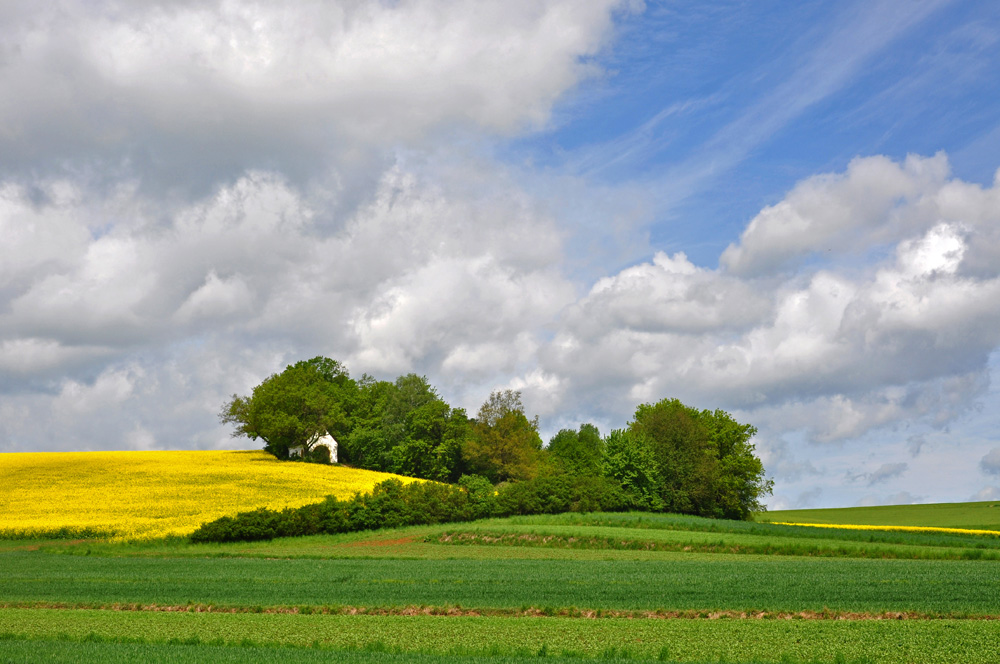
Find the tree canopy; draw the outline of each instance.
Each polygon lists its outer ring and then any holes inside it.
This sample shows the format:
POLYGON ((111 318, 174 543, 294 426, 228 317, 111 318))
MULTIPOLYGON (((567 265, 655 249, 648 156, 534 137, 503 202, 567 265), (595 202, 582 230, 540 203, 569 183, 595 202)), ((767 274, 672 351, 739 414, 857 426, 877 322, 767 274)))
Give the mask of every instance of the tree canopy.
POLYGON ((638 407, 628 429, 638 440, 646 441, 652 454, 658 479, 658 494, 667 511, 737 519, 745 519, 762 509, 761 499, 771 492, 772 482, 766 479, 763 466, 751 441, 757 430, 753 426, 738 423, 725 411, 698 410, 685 405, 676 399, 665 399, 653 404, 643 404, 638 407))
POLYGON ((576 479, 557 482, 551 486, 582 486, 588 482, 604 491, 618 491, 621 506, 746 520, 764 508, 762 501, 772 488, 752 442, 756 428, 738 422, 723 410, 698 410, 673 399, 639 405, 629 425, 602 438, 596 426, 584 423, 577 429, 560 429, 543 448, 537 417, 527 416, 519 391, 494 390, 471 419, 463 409, 450 406, 422 376, 410 373, 390 382, 365 375, 355 382, 341 363, 322 356, 288 366, 283 372, 268 377, 247 396, 233 395, 220 412, 221 421, 236 425, 233 435, 264 440, 266 451, 285 459, 291 446, 308 444, 327 431, 338 440, 340 461, 357 467, 452 483, 475 476, 494 484, 545 481, 559 477, 576 479))
POLYGON ((424 377, 409 373, 393 382, 378 381, 366 376, 359 382, 358 407, 351 431, 344 443, 344 461, 365 468, 442 481, 456 481, 461 475, 461 445, 468 432, 469 424, 464 410, 452 407, 440 398, 424 377))
POLYGON ((664 504, 661 496, 661 481, 652 449, 646 439, 633 431, 620 429, 612 431, 604 441, 604 449, 602 463, 602 471, 604 475, 619 482, 626 494, 630 496, 637 506, 653 511, 663 510, 664 504))
POLYGON ((515 480, 526 480, 537 476, 541 459, 542 441, 538 434, 538 417, 529 420, 525 413, 519 391, 508 390, 494 391, 481 407, 473 424, 470 436, 465 439, 463 454, 470 470, 487 478, 494 483, 515 480))
POLYGON ((300 444, 307 448, 314 440, 328 432, 336 437, 343 434, 348 421, 345 407, 349 402, 349 395, 357 388, 340 362, 320 357, 288 366, 282 373, 272 375, 254 388, 250 396, 233 395, 220 412, 220 421, 237 425, 232 436, 245 436, 255 440, 259 438, 265 442, 265 449, 280 458, 287 458, 289 449, 300 444))
POLYGON ((601 474, 601 463, 604 443, 596 426, 586 423, 580 425, 579 430, 563 429, 553 436, 548 445, 547 449, 557 466, 572 474, 584 476, 592 476, 601 474))

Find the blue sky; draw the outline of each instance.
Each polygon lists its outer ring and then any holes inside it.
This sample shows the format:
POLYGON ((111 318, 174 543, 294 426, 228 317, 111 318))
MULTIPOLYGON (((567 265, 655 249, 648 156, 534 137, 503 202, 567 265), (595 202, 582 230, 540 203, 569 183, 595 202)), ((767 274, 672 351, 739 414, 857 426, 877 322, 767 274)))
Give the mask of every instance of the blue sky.
POLYGON ((644 11, 620 15, 611 51, 594 60, 605 73, 583 83, 554 111, 555 123, 549 130, 513 142, 506 157, 579 173, 604 182, 643 182, 653 193, 659 206, 651 227, 652 244, 669 251, 682 250, 699 264, 713 266, 719 254, 761 207, 779 200, 796 182, 815 173, 841 171, 855 156, 881 154, 900 160, 910 153, 929 155, 946 150, 956 177, 988 185, 992 180, 1000 147, 1000 81, 995 73, 1000 56, 1000 7, 988 2, 648 2, 644 11))
POLYGON ((696 407, 725 409, 758 427, 757 447, 776 486, 771 508, 1000 499, 1000 166, 1000 5, 987 2, 928 0, 867 2, 630 2, 623 0, 357 0, 333 4, 314 0, 283 7, 251 0, 70 1, 51 6, 15 0, 0 12, 0 268, 0 451, 246 447, 216 420, 221 403, 292 362, 321 354, 341 360, 354 375, 425 374, 449 402, 474 412, 493 389, 518 388, 546 436, 588 420, 606 431, 625 424, 638 404, 674 396, 696 407))

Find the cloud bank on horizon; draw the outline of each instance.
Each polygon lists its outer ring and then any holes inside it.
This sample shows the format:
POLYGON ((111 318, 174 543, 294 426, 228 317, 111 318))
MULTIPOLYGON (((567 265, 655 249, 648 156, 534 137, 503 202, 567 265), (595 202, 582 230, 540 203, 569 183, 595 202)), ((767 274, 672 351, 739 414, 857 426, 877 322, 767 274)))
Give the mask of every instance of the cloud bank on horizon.
POLYGON ((449 401, 474 411, 493 388, 516 387, 548 433, 589 420, 606 430, 624 425, 637 404, 673 396, 697 407, 722 408, 759 427, 758 448, 777 485, 771 508, 1000 498, 1000 393, 1000 150, 1000 93, 987 64, 1000 64, 1000 13, 959 2, 861 3, 842 9, 805 6, 790 12, 768 3, 752 17, 736 3, 703 10, 698 3, 426 0, 297 4, 290 8, 248 1, 107 2, 11 3, 0 12, 0 346, 0 451, 241 447, 215 417, 224 400, 297 360, 323 354, 344 361, 354 376, 424 373, 449 401), (769 31, 793 28, 802 37, 758 53, 769 31), (916 52, 922 59, 883 57, 916 52))

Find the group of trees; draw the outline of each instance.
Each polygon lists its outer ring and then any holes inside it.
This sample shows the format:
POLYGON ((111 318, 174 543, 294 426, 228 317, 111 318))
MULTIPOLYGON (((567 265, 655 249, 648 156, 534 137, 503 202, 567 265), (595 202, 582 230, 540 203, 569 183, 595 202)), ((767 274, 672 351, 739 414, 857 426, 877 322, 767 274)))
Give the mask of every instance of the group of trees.
POLYGON ((408 374, 393 382, 376 380, 367 375, 355 381, 340 363, 322 356, 288 366, 282 373, 269 376, 246 397, 234 395, 219 414, 222 421, 236 425, 233 435, 264 440, 266 450, 280 458, 288 458, 289 447, 306 444, 327 432, 337 438, 340 461, 353 466, 452 483, 465 476, 479 476, 498 486, 550 477, 590 478, 611 484, 622 494, 622 506, 744 520, 763 508, 761 501, 772 489, 751 441, 757 429, 735 421, 727 412, 692 409, 674 398, 639 406, 628 426, 603 437, 595 426, 583 423, 578 430, 563 429, 543 447, 536 418, 526 416, 518 391, 494 391, 473 418, 446 403, 424 377, 408 374))
POLYGON ((359 380, 352 379, 342 364, 328 358, 318 357, 288 366, 283 372, 271 376, 255 387, 249 396, 234 395, 219 414, 222 422, 236 425, 233 435, 263 440, 265 450, 281 459, 288 459, 290 447, 306 446, 305 460, 311 460, 309 445, 327 432, 338 441, 338 456, 341 461, 359 467, 442 481, 455 481, 458 477, 461 443, 472 425, 462 409, 453 409, 440 398, 424 378, 412 374, 398 378, 395 382, 378 381, 366 375, 359 380))
POLYGON ((509 390, 493 393, 474 418, 469 418, 463 409, 451 407, 424 378, 410 373, 388 382, 365 375, 354 381, 342 364, 328 358, 318 357, 288 366, 283 372, 268 377, 247 396, 234 395, 219 414, 222 422, 236 425, 233 435, 263 440, 265 450, 284 460, 293 446, 306 446, 328 431, 338 442, 338 460, 351 466, 446 482, 455 482, 464 474, 480 475, 495 483, 533 478, 538 474, 543 454, 537 419, 528 420, 518 393, 509 390))
POLYGON ((751 440, 757 431, 753 426, 739 423, 723 410, 699 410, 686 406, 676 399, 664 399, 657 403, 640 405, 627 429, 613 431, 604 441, 603 460, 604 473, 617 479, 627 491, 644 502, 648 509, 734 519, 748 519, 754 512, 763 511, 762 498, 771 493, 773 482, 765 478, 765 471, 751 440))

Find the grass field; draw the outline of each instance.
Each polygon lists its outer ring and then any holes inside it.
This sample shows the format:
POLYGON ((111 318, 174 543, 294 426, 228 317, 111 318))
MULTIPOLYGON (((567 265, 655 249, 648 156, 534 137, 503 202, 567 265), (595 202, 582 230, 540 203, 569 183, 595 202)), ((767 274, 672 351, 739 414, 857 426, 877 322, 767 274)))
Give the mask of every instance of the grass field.
MULTIPOLYGON (((525 618, 191 613, 19 610, 16 639, 0 640, 0 653, 11 644, 22 652, 39 650, 40 645, 66 646, 67 643, 129 645, 121 639, 122 632, 141 634, 146 644, 174 645, 165 655, 181 655, 176 661, 207 661, 205 655, 242 647, 244 659, 235 661, 266 661, 273 651, 296 654, 290 647, 326 653, 327 662, 353 654, 355 661, 401 661, 384 654, 437 655, 426 661, 461 662, 473 655, 491 663, 543 654, 553 657, 640 659, 684 662, 861 662, 995 663, 995 653, 1000 651, 1000 632, 992 621, 638 620, 521 617, 525 618), (188 644, 188 652, 177 653, 176 645, 188 644), (190 656, 200 650, 203 660, 190 656)), ((0 633, 10 630, 7 611, 0 611, 0 633)))
POLYGON ((679 554, 663 560, 426 560, 384 559, 277 560, 230 558, 214 559, 194 558, 178 559, 45 556, 22 552, 4 555, 0 591, 4 604, 29 605, 36 603, 77 606, 140 605, 183 606, 197 604, 223 607, 324 606, 385 607, 435 606, 485 610, 521 608, 642 611, 669 610, 770 612, 833 611, 857 612, 910 611, 933 615, 1000 615, 1000 565, 990 562, 779 558, 717 561, 708 556, 688 557, 679 554))
POLYGON ((992 662, 1000 645, 1000 564, 990 560, 948 560, 947 551, 992 550, 994 538, 894 533, 842 533, 850 547, 839 549, 838 531, 704 520, 669 515, 602 514, 543 516, 252 543, 192 545, 181 539, 127 542, 8 541, 0 549, 0 655, 12 661, 124 661, 142 658, 169 661, 319 661, 330 657, 347 662, 490 662, 537 661, 537 657, 711 662, 992 662), (648 547, 658 536, 725 537, 728 547, 745 551, 768 537, 806 547, 801 555, 663 550, 648 547), (871 553, 890 546, 938 551, 940 559, 883 559, 871 553), (494 543, 456 542, 459 533, 498 538, 494 543), (837 555, 816 555, 815 548, 838 551, 837 555))
POLYGON ((391 475, 336 466, 281 462, 262 451, 157 451, 153 452, 105 452, 0 454, 0 537, 60 536, 65 537, 111 537, 119 539, 150 538, 189 534, 202 522, 262 507, 276 509, 299 506, 320 500, 328 494, 346 498, 359 491, 367 491, 391 475))
POLYGON ((757 521, 829 524, 843 524, 958 528, 1000 531, 1000 502, 983 502, 861 507, 805 510, 788 510, 769 512, 760 514, 757 521))
POLYGON ((866 531, 775 525, 767 520, 856 525, 994 526, 990 503, 966 505, 816 512, 804 516, 775 513, 760 522, 726 522, 673 515, 605 514, 538 516, 246 543, 195 545, 180 537, 123 541, 36 538, 0 540, 0 662, 117 662, 134 661, 225 662, 488 663, 596 659, 641 662, 995 662, 1000 643, 1000 536, 937 532, 866 531))
POLYGON ((815 528, 763 523, 725 521, 674 515, 632 514, 610 514, 599 517, 565 514, 552 516, 505 519, 501 530, 492 530, 495 522, 487 521, 453 527, 437 541, 458 544, 503 544, 531 546, 619 549, 628 548, 651 550, 720 553, 928 559, 1000 559, 1000 536, 990 535, 971 538, 962 533, 936 532, 862 531, 845 528, 815 528))

